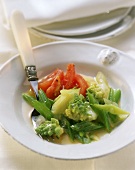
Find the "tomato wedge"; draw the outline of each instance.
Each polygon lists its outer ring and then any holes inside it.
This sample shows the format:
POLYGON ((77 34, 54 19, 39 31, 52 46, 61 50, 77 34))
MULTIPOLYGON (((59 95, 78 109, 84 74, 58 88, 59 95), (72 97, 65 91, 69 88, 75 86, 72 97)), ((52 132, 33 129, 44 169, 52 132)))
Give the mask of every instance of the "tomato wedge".
POLYGON ((59 70, 56 76, 50 86, 47 88, 46 93, 47 97, 51 99, 55 99, 60 93, 60 91, 63 87, 64 72, 61 70, 59 70))
POLYGON ((51 99, 55 99, 60 93, 60 90, 64 88, 65 89, 70 89, 76 87, 76 88, 80 88, 80 94, 84 95, 85 97, 86 92, 87 87, 88 89, 88 85, 84 78, 79 74, 76 74, 75 67, 76 66, 72 63, 70 63, 69 65, 68 63, 67 69, 65 74, 64 76, 64 72, 60 69, 57 69, 48 75, 39 82, 38 86, 39 90, 40 88, 46 93, 47 97, 51 99))
POLYGON ((38 84, 38 88, 43 90, 45 93, 46 91, 51 85, 58 74, 60 74, 60 72, 64 72, 62 70, 58 69, 57 69, 51 73, 41 80, 38 84))
POLYGON ((76 74, 75 76, 75 80, 78 85, 78 86, 80 89, 80 94, 84 95, 85 97, 86 93, 86 89, 89 87, 87 83, 83 77, 79 74, 76 74))
POLYGON ((74 87, 75 87, 76 83, 75 82, 75 65, 71 63, 72 64, 68 64, 66 72, 64 78, 64 89, 70 89, 74 87))

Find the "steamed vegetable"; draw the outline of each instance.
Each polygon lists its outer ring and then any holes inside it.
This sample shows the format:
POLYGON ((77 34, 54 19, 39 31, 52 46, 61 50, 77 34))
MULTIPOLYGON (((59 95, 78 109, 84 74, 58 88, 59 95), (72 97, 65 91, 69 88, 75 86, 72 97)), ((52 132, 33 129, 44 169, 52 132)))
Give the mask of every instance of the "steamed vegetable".
POLYGON ((25 93, 22 95, 25 101, 37 110, 45 119, 39 124, 35 130, 38 135, 44 138, 53 138, 55 137, 60 138, 63 134, 67 134, 71 141, 77 141, 86 144, 98 139, 97 135, 99 131, 103 130, 109 133, 116 127, 120 124, 129 116, 129 112, 126 111, 121 108, 120 109, 121 90, 112 88, 109 84, 105 76, 102 72, 98 72, 96 76, 93 78, 86 76, 81 75, 76 73, 74 64, 70 63, 67 68, 66 73, 58 68, 39 82, 39 100, 27 93, 25 93))
POLYGON ((72 99, 69 103, 68 107, 66 108, 64 113, 67 117, 76 121, 80 121, 78 120, 82 121, 87 120, 91 121, 96 119, 97 118, 97 114, 92 110, 90 105, 88 101, 87 102, 83 95, 75 94, 72 99))
POLYGON ((40 125, 35 129, 36 133, 44 138, 44 137, 48 137, 52 136, 55 137, 55 136, 59 138, 64 132, 64 129, 59 125, 59 121, 57 119, 53 118, 52 117, 50 121, 46 121, 40 125))
POLYGON ((98 123, 86 121, 82 121, 82 122, 77 123, 71 126, 72 130, 73 130, 74 138, 75 139, 82 143, 87 144, 91 142, 91 141, 98 140, 98 137, 95 135, 93 135, 93 132, 97 130, 99 130, 103 128, 103 125, 98 123))
POLYGON ((102 72, 98 72, 96 76, 96 81, 99 86, 102 90, 104 94, 103 97, 104 98, 108 98, 110 92, 110 88, 107 80, 105 76, 102 72))
POLYGON ((80 122, 75 124, 71 126, 72 129, 77 132, 88 132, 103 128, 103 125, 99 123, 96 123, 88 121, 82 121, 80 122))
POLYGON ((105 98, 107 99, 109 95, 110 89, 110 88, 106 79, 104 75, 102 74, 104 73, 98 72, 97 76, 96 77, 95 82, 93 82, 91 83, 89 88, 87 89, 87 93, 91 93, 97 101, 99 103, 104 103, 104 98, 105 98))
POLYGON ((93 141, 99 140, 97 136, 93 134, 94 131, 99 130, 103 128, 103 125, 98 123, 95 123, 87 121, 76 122, 72 121, 64 116, 62 116, 61 122, 62 126, 64 129, 66 134, 70 137, 71 141, 79 141, 80 143, 87 144, 93 141))
POLYGON ((79 94, 79 89, 73 89, 65 90, 66 89, 60 91, 61 94, 58 96, 59 97, 55 99, 55 102, 52 107, 52 112, 55 114, 62 114, 64 113, 66 109, 69 104, 69 102, 73 99, 74 95, 75 94, 79 94))
POLYGON ((129 114, 130 113, 112 104, 107 104, 101 105, 97 104, 93 104, 92 107, 93 108, 100 109, 98 110, 103 111, 110 112, 111 114, 118 115, 123 115, 128 116, 129 114))
POLYGON ((50 110, 52 106, 53 105, 54 101, 48 98, 42 89, 41 88, 38 92, 38 97, 40 102, 44 103, 50 110))
POLYGON ((110 88, 109 99, 108 97, 109 100, 118 104, 120 101, 121 96, 121 92, 120 89, 116 89, 110 88))
POLYGON ((91 84, 91 86, 87 89, 87 93, 89 93, 93 95, 99 104, 100 103, 104 103, 104 100, 102 99, 104 99, 106 95, 102 88, 96 83, 95 84, 91 84))
POLYGON ((21 96, 23 96, 24 100, 37 110, 37 112, 39 112, 42 116, 48 120, 50 120, 53 116, 52 112, 51 111, 46 105, 45 103, 38 101, 36 99, 25 93, 21 96))

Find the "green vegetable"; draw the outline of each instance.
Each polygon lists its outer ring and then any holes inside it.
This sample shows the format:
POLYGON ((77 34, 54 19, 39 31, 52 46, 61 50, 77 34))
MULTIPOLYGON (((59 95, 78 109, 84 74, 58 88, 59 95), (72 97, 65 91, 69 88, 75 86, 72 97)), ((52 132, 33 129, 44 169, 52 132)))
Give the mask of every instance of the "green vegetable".
POLYGON ((27 93, 23 93, 22 96, 25 101, 30 105, 33 107, 33 101, 37 99, 36 98, 32 96, 27 93))
POLYGON ((88 121, 84 121, 77 123, 71 126, 71 127, 74 131, 81 132, 88 132, 99 129, 103 128, 103 125, 101 124, 88 121))
POLYGON ((52 105, 54 102, 54 101, 48 98, 42 89, 41 88, 38 92, 39 97, 38 95, 39 99, 39 101, 45 103, 46 106, 50 109, 51 109, 52 105))
MULTIPOLYGON (((109 132, 112 130, 111 127, 109 120, 109 117, 108 112, 104 111, 102 111, 96 108, 92 108, 96 113, 98 116, 98 118, 97 118, 99 122, 101 122, 104 126, 108 133, 109 132)), ((94 104, 99 104, 99 102, 92 93, 90 93, 89 89, 87 92, 87 99, 88 99, 90 104, 91 104, 92 107, 93 105, 94 104)))
POLYGON ((51 111, 45 104, 41 102, 36 100, 35 98, 31 96, 26 93, 22 94, 24 100, 33 107, 44 117, 48 120, 50 120, 53 116, 52 112, 51 111))
POLYGON ((57 97, 59 98, 56 98, 55 102, 52 106, 52 107, 51 111, 55 114, 63 114, 65 111, 69 103, 72 99, 74 96, 74 94, 79 94, 80 89, 75 89, 65 90, 66 89, 59 91, 62 93, 57 97))
POLYGON ((90 88, 88 89, 87 90, 86 97, 90 104, 99 104, 99 103, 98 99, 96 99, 94 94, 90 92, 90 88))
POLYGON ((110 100, 104 98, 104 104, 109 105, 111 104, 116 106, 119 107, 119 105, 117 103, 110 100))
POLYGON ((92 142, 93 141, 98 140, 98 137, 97 136, 92 134, 93 133, 87 132, 76 132, 75 130, 74 135, 74 140, 76 140, 81 143, 84 144, 88 144, 92 142))
POLYGON ((68 135, 72 142, 73 140, 74 142, 74 133, 71 127, 72 123, 71 124, 70 119, 66 118, 63 114, 60 121, 61 126, 63 127, 66 134, 68 134, 68 135))
POLYGON ((50 121, 46 121, 37 127, 35 130, 37 134, 43 137, 46 137, 55 136, 59 138, 64 132, 64 129, 59 125, 59 121, 57 119, 53 118, 52 117, 50 121))
POLYGON ((94 108, 98 108, 97 109, 109 112, 112 114, 117 115, 127 115, 127 117, 130 113, 112 104, 98 105, 100 104, 94 104, 90 107, 94 108))
MULTIPOLYGON (((96 103, 103 103, 103 99, 105 95, 103 90, 102 89, 98 84, 94 83, 95 84, 91 84, 91 85, 87 90, 87 94, 89 97, 89 98, 93 96, 90 96, 90 94, 93 95, 94 99, 95 98, 96 103)), ((89 101, 93 103, 91 100, 89 101)))
POLYGON ((109 95, 110 89, 110 88, 106 79, 104 75, 102 74, 104 73, 98 72, 98 73, 96 77, 96 81, 91 83, 89 88, 87 90, 87 95, 90 103, 92 104, 93 102, 95 103, 99 103, 103 104, 104 102, 104 98, 106 98, 107 99, 109 95), (94 102, 93 100, 94 98, 94 102))
POLYGON ((104 125, 104 126, 107 131, 107 132, 111 132, 112 129, 111 126, 109 119, 109 115, 107 111, 101 110, 95 107, 92 107, 94 111, 95 111, 98 116, 97 120, 104 125))
POLYGON ((75 134, 74 138, 78 141, 83 144, 88 144, 92 142, 93 140, 92 135, 89 133, 79 132, 75 134))
POLYGON ((103 94, 103 98, 108 98, 110 90, 110 87, 107 80, 105 76, 102 72, 98 72, 96 76, 96 81, 100 87, 103 91, 104 95, 103 94))
POLYGON ((109 116, 109 119, 110 125, 112 129, 119 125, 121 123, 127 118, 125 117, 121 118, 123 117, 120 116, 109 113, 108 112, 109 116))
POLYGON ((129 116, 129 113, 126 111, 125 111, 118 107, 112 104, 98 105, 100 104, 93 104, 92 106, 91 104, 92 109, 97 113, 99 122, 102 122, 108 132, 111 132, 114 127, 115 127, 123 121, 129 116))
POLYGON ((109 100, 118 104, 120 101, 121 96, 121 92, 120 89, 116 89, 110 88, 109 99, 108 97, 109 100))
POLYGON ((76 94, 75 93, 73 98, 69 103, 68 107, 65 111, 65 115, 69 118, 74 120, 77 121, 81 120, 82 121, 87 120, 91 121, 96 119, 97 117, 97 116, 92 110, 90 106, 89 102, 86 101, 83 95, 76 94))

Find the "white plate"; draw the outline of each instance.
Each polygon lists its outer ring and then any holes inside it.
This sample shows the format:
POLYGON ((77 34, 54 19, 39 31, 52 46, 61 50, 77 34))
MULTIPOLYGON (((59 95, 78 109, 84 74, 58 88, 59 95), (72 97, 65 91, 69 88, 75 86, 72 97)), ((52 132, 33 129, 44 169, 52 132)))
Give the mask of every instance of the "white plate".
POLYGON ((3 65, 0 71, 0 122, 3 128, 17 141, 31 150, 43 155, 55 158, 64 159, 81 159, 94 158, 102 156, 113 152, 124 147, 125 146, 135 140, 135 110, 134 106, 135 100, 135 87, 134 89, 135 81, 134 77, 135 73, 134 68, 135 64, 135 60, 131 58, 125 54, 115 49, 112 49, 114 51, 118 54, 119 58, 115 63, 107 66, 102 64, 99 60, 98 55, 102 50, 107 49, 111 49, 110 47, 100 45, 92 43, 79 41, 60 42, 52 43, 40 46, 34 49, 34 54, 38 71, 39 78, 53 70, 57 67, 64 69, 68 63, 73 62, 76 66, 77 72, 88 75, 95 76, 98 71, 102 71, 106 76, 110 84, 115 88, 119 88, 122 90, 122 94, 121 107, 131 113, 129 117, 119 126, 109 134, 104 135, 99 141, 88 144, 75 144, 63 145, 55 144, 44 141, 35 134, 30 120, 30 113, 31 109, 22 99, 21 94, 27 90, 29 84, 26 80, 25 72, 22 65, 20 57, 17 55, 3 65))
POLYGON ((131 10, 133 8, 122 8, 113 11, 109 11, 105 13, 98 15, 88 17, 84 18, 77 19, 64 21, 60 22, 56 22, 51 24, 39 26, 35 29, 45 33, 48 33, 56 35, 65 36, 69 36, 82 35, 99 31, 100 30, 102 30, 115 24, 125 17, 131 10))
MULTIPOLYGON (((80 21, 77 25, 76 22, 72 22, 75 24, 71 24, 74 26, 68 25, 69 26, 62 24, 63 25, 62 29, 60 26, 61 26, 60 24, 58 28, 57 26, 57 32, 56 29, 53 25, 49 26, 47 30, 45 30, 45 28, 46 26, 42 28, 39 27, 30 29, 30 31, 34 34, 44 37, 47 37, 52 39, 61 40, 70 40, 74 39, 79 40, 87 40, 94 41, 94 42, 103 40, 111 38, 120 34, 121 34, 127 30, 134 24, 135 16, 135 7, 130 8, 126 14, 127 15, 119 16, 113 16, 114 18, 112 19, 111 17, 105 20, 100 20, 100 23, 97 19, 93 21, 92 19, 88 25, 88 20, 90 19, 86 19, 83 21, 83 25, 80 21), (80 23, 80 27, 79 25, 80 23), (76 24, 76 28, 75 26, 76 24)), ((64 24, 66 22, 65 20, 64 24)))

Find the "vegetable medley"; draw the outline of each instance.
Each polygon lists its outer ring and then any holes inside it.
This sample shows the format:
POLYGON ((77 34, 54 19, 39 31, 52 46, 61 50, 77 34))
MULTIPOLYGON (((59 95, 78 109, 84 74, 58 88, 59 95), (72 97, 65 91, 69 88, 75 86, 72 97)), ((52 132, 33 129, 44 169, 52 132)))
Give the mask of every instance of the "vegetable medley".
POLYGON ((109 84, 105 76, 102 72, 98 72, 95 78, 86 76, 76 73, 75 65, 71 63, 67 67, 66 74, 62 69, 57 69, 48 75, 43 78, 38 84, 39 90, 39 99, 37 100, 35 96, 31 95, 30 93, 26 93, 22 94, 23 98, 33 107, 37 110, 37 112, 44 118, 38 125, 35 129, 35 132, 44 139, 48 140, 57 138, 61 139, 66 133, 69 137, 72 142, 76 141, 85 144, 89 143, 97 139, 97 132, 103 130, 109 133, 117 126, 125 120, 129 116, 128 112, 120 108, 121 90, 112 88, 109 84))

